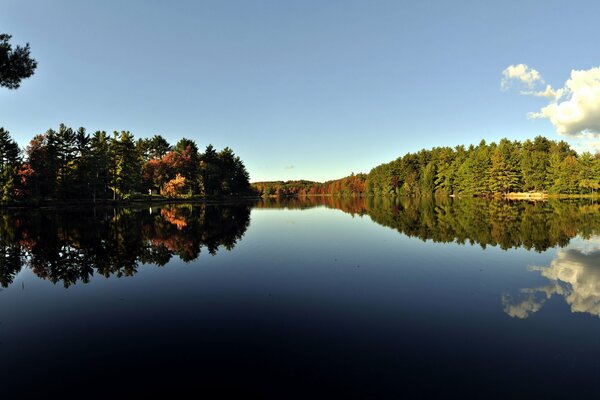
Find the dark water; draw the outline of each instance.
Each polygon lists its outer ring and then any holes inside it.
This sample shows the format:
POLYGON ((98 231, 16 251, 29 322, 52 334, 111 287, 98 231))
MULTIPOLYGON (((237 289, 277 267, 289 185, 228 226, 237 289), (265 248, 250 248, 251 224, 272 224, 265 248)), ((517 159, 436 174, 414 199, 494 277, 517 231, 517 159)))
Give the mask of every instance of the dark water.
POLYGON ((476 398, 594 396, 600 376, 600 205, 585 201, 541 202, 436 201, 312 198, 218 206, 170 206, 148 209, 25 210, 0 213, 0 284, 0 379, 3 398, 51 397, 112 398, 184 397, 220 398, 235 393, 240 398, 387 398, 461 395, 476 398))

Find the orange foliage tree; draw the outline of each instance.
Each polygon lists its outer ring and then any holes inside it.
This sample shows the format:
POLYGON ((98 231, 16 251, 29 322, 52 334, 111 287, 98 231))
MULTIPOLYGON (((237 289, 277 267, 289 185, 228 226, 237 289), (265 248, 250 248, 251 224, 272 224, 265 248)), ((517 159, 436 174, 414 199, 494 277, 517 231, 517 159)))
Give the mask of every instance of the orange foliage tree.
POLYGON ((169 198, 183 197, 184 195, 188 194, 188 187, 186 178, 179 174, 177 174, 176 177, 167 182, 164 186, 161 192, 162 195, 169 198))

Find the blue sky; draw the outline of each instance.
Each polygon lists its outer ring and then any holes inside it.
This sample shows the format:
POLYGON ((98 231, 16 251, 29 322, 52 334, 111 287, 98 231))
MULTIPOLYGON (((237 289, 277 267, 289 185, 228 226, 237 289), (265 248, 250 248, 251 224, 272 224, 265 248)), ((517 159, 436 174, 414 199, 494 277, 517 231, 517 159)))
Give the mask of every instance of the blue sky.
MULTIPOLYGON (((556 134, 561 125, 550 116, 535 120, 526 116, 549 104, 546 98, 520 95, 524 81, 518 79, 506 90, 501 90, 502 72, 510 65, 525 64, 544 76, 536 83, 562 87, 573 70, 588 70, 600 64, 595 43, 600 3, 569 1, 312 1, 53 1, 0 0, 0 31, 13 35, 12 44, 29 42, 39 69, 14 92, 0 87, 0 122, 22 146, 33 136, 59 124, 96 130, 130 130, 138 138, 160 133, 173 143, 183 136, 194 139, 201 148, 211 143, 218 148, 229 146, 244 160, 253 180, 299 179, 328 180, 369 169, 411 151, 436 146, 478 143, 481 138, 491 141, 504 137, 521 140, 541 134, 554 139, 564 138, 574 145, 585 146, 579 133, 556 134)), ((592 130, 586 138, 596 138, 592 130)))

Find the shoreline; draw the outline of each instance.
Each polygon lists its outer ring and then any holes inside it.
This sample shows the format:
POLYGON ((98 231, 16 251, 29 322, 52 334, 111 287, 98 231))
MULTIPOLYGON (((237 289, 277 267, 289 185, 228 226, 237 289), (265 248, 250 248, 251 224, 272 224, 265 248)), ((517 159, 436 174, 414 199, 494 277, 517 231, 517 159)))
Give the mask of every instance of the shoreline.
POLYGON ((262 200, 273 200, 282 199, 331 197, 340 198, 404 198, 408 197, 421 198, 446 198, 461 199, 480 198, 492 201, 501 200, 546 201, 552 199, 564 200, 569 199, 600 199, 600 193, 588 194, 551 194, 540 192, 513 192, 500 196, 464 196, 458 195, 436 196, 412 196, 349 194, 315 194, 278 196, 274 195, 266 196, 251 195, 239 196, 228 196, 202 197, 196 196, 188 198, 168 198, 160 196, 143 196, 120 200, 104 199, 95 201, 91 200, 63 200, 51 199, 42 201, 2 204, 0 209, 44 209, 90 207, 149 207, 170 204, 215 205, 230 204, 244 202, 254 202, 262 200))
POLYGON ((68 200, 58 200, 54 199, 32 202, 1 204, 0 209, 43 209, 66 208, 91 207, 148 207, 169 204, 193 204, 216 205, 258 201, 260 198, 256 196, 230 196, 179 198, 168 198, 160 196, 153 196, 150 198, 147 196, 120 200, 104 199, 95 201, 78 199, 68 200))

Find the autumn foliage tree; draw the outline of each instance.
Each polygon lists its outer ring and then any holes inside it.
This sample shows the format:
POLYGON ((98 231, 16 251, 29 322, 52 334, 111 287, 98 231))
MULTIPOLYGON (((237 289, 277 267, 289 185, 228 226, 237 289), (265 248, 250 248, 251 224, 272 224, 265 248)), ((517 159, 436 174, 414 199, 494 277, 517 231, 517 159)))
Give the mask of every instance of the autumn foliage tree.
POLYGON ((25 148, 23 160, 20 148, 10 137, 8 132, 0 127, 0 202, 17 201, 72 200, 89 200, 126 199, 137 193, 146 193, 150 190, 171 197, 202 195, 235 195, 251 193, 248 174, 242 161, 228 148, 218 154, 211 146, 207 147, 208 157, 198 151, 196 143, 190 139, 183 138, 173 147, 158 134, 152 138, 135 140, 133 134, 127 131, 115 132, 111 135, 99 130, 90 136, 83 127, 75 130, 61 123, 57 131, 51 129, 34 137, 25 148), (211 170, 209 183, 205 186, 203 171, 211 170), (212 188, 206 193, 204 187, 212 188))
POLYGON ((183 176, 181 174, 177 174, 176 176, 165 184, 161 191, 161 194, 166 197, 171 198, 183 197, 184 195, 188 194, 188 188, 187 179, 183 176))

